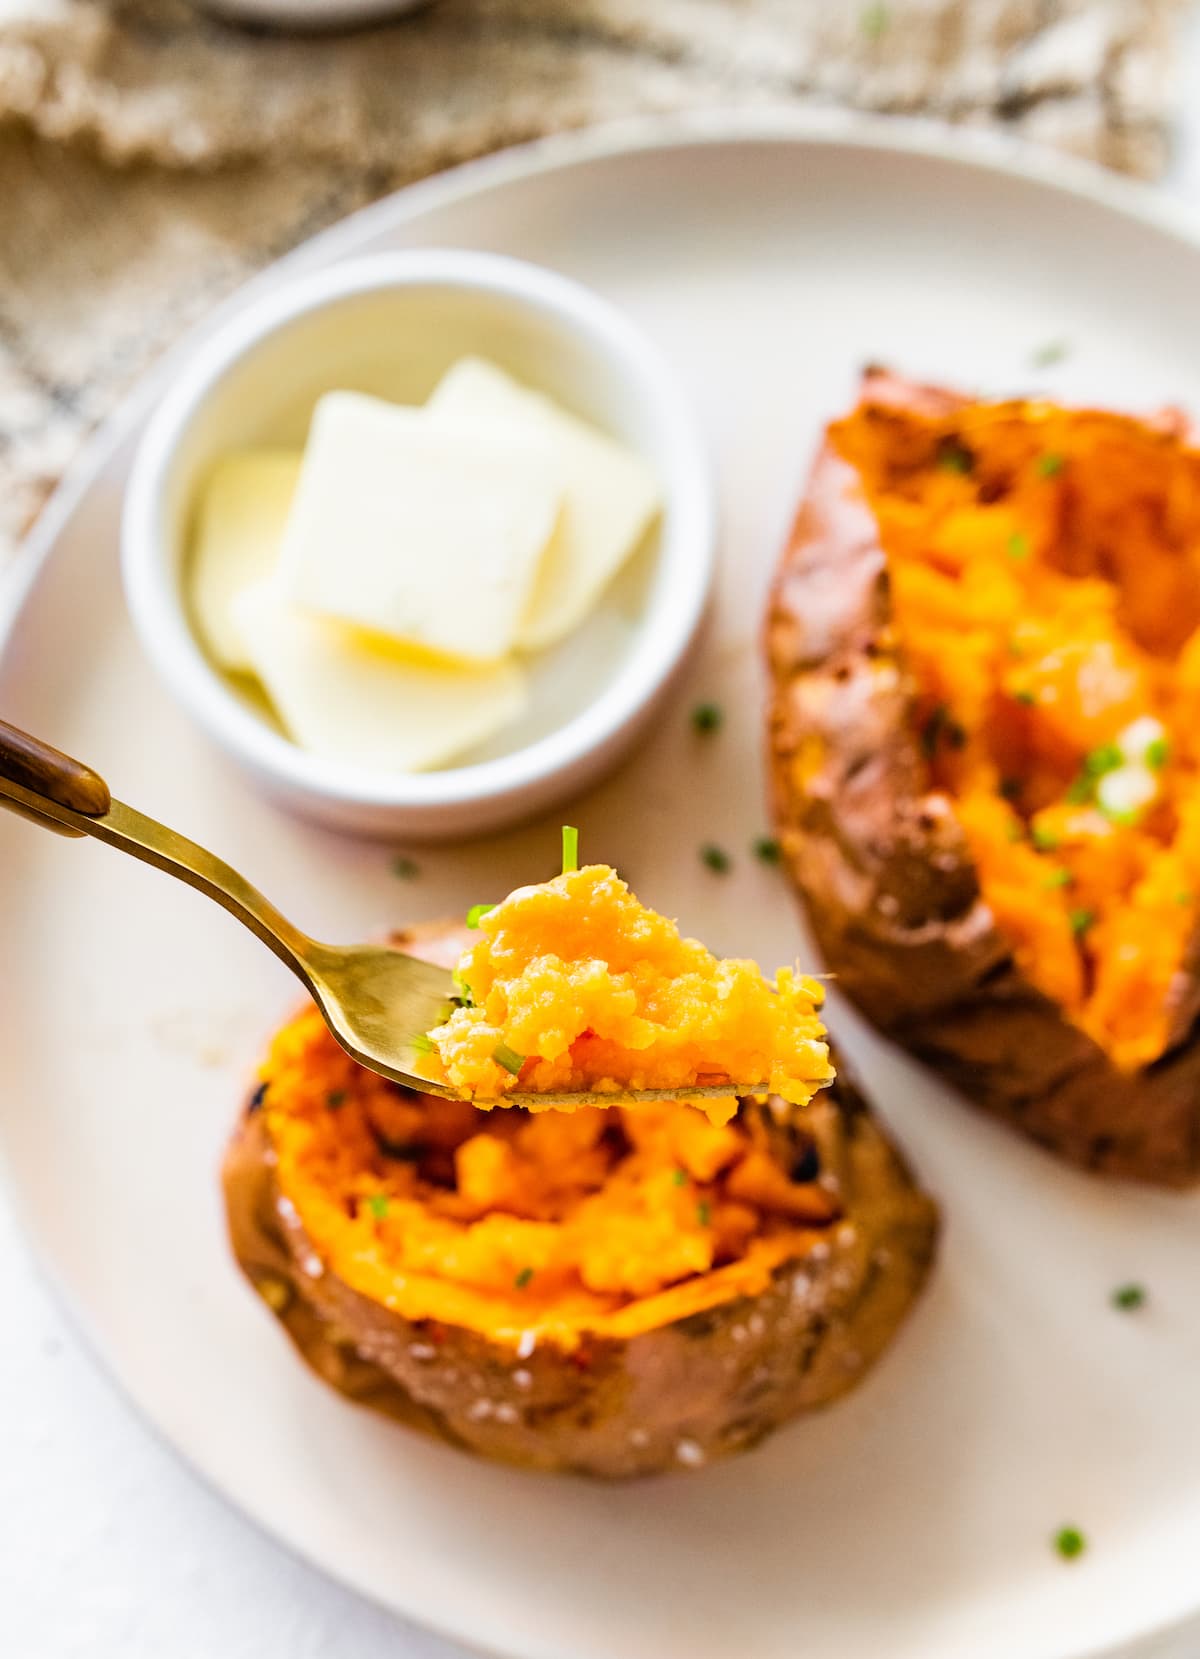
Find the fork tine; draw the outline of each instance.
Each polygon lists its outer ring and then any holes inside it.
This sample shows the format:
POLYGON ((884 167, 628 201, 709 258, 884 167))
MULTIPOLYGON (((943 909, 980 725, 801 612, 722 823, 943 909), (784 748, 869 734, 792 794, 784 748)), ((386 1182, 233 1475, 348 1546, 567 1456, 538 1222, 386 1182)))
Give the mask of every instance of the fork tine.
POLYGON ((593 1105, 605 1107, 630 1103, 737 1097, 769 1094, 768 1084, 727 1083, 718 1085, 630 1090, 555 1092, 515 1092, 506 1094, 499 1100, 486 1102, 476 1099, 474 1103, 481 1106, 516 1105, 531 1107, 593 1105))

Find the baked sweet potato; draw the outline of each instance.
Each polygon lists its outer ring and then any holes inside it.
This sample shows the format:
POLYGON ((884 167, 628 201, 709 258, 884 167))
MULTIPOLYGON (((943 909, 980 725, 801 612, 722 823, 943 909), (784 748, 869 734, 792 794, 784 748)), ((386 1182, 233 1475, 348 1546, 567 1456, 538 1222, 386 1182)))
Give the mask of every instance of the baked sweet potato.
MULTIPOLYGON (((937 1214, 844 1076, 807 1109, 743 1104, 734 1122, 717 1126, 683 1104, 557 1113, 491 1112, 397 1089, 346 1060, 314 1014, 302 1015, 279 1035, 226 1155, 224 1186, 232 1244, 240 1265, 311 1366, 340 1392, 477 1453, 538 1469, 623 1477, 700 1464, 751 1445, 789 1417, 830 1402, 858 1382, 888 1344, 925 1279, 934 1249, 937 1214)), ((402 935, 404 946, 451 965, 465 942, 461 928, 449 925, 402 935)))
POLYGON ((1150 420, 1029 402, 981 403, 871 369, 853 413, 828 428, 773 584, 766 627, 769 770, 782 853, 827 960, 843 988, 876 1023, 979 1103, 1074 1163, 1105 1173, 1179 1186, 1200 1176, 1200 932, 1200 457, 1176 413, 1150 420))

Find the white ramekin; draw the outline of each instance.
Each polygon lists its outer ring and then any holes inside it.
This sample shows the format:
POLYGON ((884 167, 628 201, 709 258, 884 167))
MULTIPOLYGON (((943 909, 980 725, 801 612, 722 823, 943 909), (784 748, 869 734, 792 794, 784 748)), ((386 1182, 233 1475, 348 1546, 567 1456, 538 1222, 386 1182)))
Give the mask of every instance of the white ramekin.
POLYGON ((142 644, 171 692, 204 730, 282 804, 328 825, 365 834, 446 837, 478 834, 533 815, 593 782, 619 759, 644 727, 694 638, 711 586, 715 556, 715 505, 710 470, 693 412, 657 347, 611 304, 562 275, 502 256, 456 250, 413 250, 374 255, 280 282, 202 343, 151 416, 135 459, 122 522, 122 562, 127 599, 142 644), (314 401, 332 387, 357 389, 404 401, 422 402, 449 364, 470 352, 489 357, 631 445, 647 459, 662 483, 664 506, 654 567, 629 653, 584 711, 524 749, 476 764, 422 774, 387 775, 307 754, 258 716, 209 663, 190 627, 182 589, 182 569, 197 486, 218 455, 247 444, 302 444, 314 401))

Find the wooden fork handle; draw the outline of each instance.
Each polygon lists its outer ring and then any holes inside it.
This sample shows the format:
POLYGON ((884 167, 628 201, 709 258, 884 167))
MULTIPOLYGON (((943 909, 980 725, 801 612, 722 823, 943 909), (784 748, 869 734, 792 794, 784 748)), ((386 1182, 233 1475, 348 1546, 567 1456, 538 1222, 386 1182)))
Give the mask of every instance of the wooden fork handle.
POLYGON ((18 728, 0 720, 0 775, 49 801, 90 818, 99 818, 108 812, 111 804, 110 792, 104 780, 90 768, 18 728))
POLYGON ((95 838, 185 882, 214 900, 243 923, 313 990, 310 956, 318 948, 237 871, 203 847, 111 796, 106 782, 91 769, 10 724, 0 721, 0 807, 66 836, 95 838))

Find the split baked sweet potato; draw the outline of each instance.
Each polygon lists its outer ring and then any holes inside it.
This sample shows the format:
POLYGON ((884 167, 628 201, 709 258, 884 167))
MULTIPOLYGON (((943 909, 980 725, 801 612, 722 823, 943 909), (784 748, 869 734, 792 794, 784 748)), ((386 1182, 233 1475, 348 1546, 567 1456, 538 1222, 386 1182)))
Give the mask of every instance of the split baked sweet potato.
POLYGON ((782 851, 830 967, 871 1018, 976 1100, 1075 1163, 1110 1173, 1177 1185, 1200 1177, 1200 930, 1200 459, 1178 414, 1150 420, 1041 402, 981 402, 870 370, 855 410, 828 428, 775 580, 767 623, 769 768, 782 851))
MULTIPOLYGON (((864 1375, 892 1338, 928 1273, 937 1215, 844 1076, 806 1108, 745 1101, 731 1123, 716 1124, 680 1102, 566 1112, 491 1111, 400 1089, 353 1064, 310 1010, 278 1033, 226 1157, 224 1185, 232 1242, 239 1263, 310 1365, 341 1392, 474 1452, 530 1467, 620 1477, 700 1464, 751 1445, 788 1418, 836 1399, 864 1375)), ((399 944, 450 967, 471 937, 450 924, 403 934, 399 944)))

